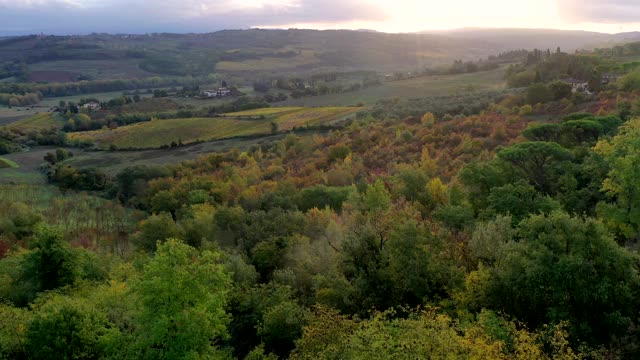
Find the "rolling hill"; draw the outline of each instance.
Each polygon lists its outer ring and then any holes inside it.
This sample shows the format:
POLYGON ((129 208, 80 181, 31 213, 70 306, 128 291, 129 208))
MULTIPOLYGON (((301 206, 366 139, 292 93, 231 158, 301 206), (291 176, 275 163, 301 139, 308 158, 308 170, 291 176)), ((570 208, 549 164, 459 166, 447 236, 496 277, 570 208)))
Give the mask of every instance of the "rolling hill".
POLYGON ((384 72, 408 70, 451 63, 454 59, 475 60, 512 49, 553 48, 559 46, 566 50, 608 45, 640 39, 639 33, 608 34, 579 31, 524 29, 464 29, 424 33, 408 33, 396 34, 366 31, 334 30, 275 30, 251 29, 247 30, 227 30, 203 34, 168 34, 122 35, 96 34, 81 36, 25 36, 0 39, 0 65, 25 64, 27 69, 20 69, 22 76, 35 81, 70 81, 77 79, 137 78, 162 75, 166 76, 205 75, 215 72, 230 75, 241 75, 307 74, 311 72, 370 70, 384 72))

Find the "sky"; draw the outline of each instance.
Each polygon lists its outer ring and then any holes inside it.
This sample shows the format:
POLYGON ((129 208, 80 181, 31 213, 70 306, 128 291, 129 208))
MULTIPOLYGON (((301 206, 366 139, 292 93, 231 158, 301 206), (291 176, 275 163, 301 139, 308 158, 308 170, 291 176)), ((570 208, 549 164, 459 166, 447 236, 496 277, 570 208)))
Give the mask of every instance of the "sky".
POLYGON ((503 28, 546 28, 583 30, 614 33, 640 30, 640 0, 270 0, 109 0, 0 0, 0 34, 7 35, 30 34, 43 32, 49 34, 85 34, 95 32, 122 33, 175 32, 209 32, 224 29, 240 29, 253 27, 270 28, 347 29, 369 29, 387 32, 409 32, 431 30, 443 30, 468 27, 503 28))

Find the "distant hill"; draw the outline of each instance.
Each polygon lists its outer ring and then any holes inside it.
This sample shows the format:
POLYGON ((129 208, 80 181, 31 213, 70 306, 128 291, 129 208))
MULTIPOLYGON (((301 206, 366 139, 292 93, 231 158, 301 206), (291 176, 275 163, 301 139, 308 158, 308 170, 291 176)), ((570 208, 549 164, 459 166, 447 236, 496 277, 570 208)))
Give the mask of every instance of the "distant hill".
POLYGON ((462 28, 445 31, 426 31, 421 33, 481 41, 502 50, 510 50, 522 48, 527 49, 537 48, 541 49, 561 47, 565 51, 572 51, 580 49, 591 49, 595 47, 607 47, 624 42, 640 40, 640 32, 632 32, 612 34, 584 31, 570 30, 501 28, 496 29, 476 28, 462 28))
POLYGON ((603 47, 618 43, 640 39, 640 33, 605 34, 592 32, 530 29, 463 29, 437 32, 392 34, 361 30, 330 30, 324 31, 295 29, 279 30, 251 29, 247 30, 227 30, 204 34, 172 34, 124 35, 94 34, 82 36, 54 36, 36 35, 6 38, 0 38, 0 74, 4 66, 5 77, 13 76, 37 81, 51 74, 77 79, 96 79, 135 78, 154 76, 194 76, 207 75, 214 72, 252 77, 264 75, 272 76, 282 74, 291 75, 318 72, 370 70, 380 72, 408 71, 443 64, 450 64, 454 59, 476 60, 512 49, 552 48, 559 46, 566 51, 594 47, 603 47))

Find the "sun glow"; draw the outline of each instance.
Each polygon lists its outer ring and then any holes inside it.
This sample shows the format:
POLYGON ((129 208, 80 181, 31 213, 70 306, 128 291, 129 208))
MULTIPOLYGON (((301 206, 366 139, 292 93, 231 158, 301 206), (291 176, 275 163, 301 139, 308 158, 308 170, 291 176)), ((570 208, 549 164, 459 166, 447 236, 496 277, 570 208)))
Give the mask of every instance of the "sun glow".
POLYGON ((488 0, 484 1, 470 0, 397 0, 393 1, 381 0, 368 0, 367 4, 378 6, 387 15, 384 21, 352 21, 338 24, 332 23, 304 23, 284 24, 280 27, 315 28, 324 29, 340 28, 351 29, 372 29, 388 32, 410 32, 428 30, 444 30, 467 27, 498 28, 549 28, 570 30, 575 29, 614 33, 618 32, 638 30, 640 24, 627 24, 623 26, 619 24, 593 23, 572 23, 567 21, 560 15, 556 0, 517 1, 509 0, 488 0))

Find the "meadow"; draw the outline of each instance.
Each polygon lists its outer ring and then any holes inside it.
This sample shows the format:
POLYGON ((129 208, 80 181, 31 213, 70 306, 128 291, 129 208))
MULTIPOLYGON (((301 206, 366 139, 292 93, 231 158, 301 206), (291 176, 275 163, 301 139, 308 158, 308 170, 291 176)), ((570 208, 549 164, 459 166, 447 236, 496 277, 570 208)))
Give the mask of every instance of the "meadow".
POLYGON ((137 149, 157 148, 170 145, 171 143, 182 144, 246 136, 254 136, 267 135, 274 132, 272 123, 277 124, 277 131, 289 131, 297 127, 326 124, 340 120, 362 109, 354 107, 333 107, 329 108, 289 108, 284 112, 274 112, 272 108, 249 112, 252 117, 263 117, 258 119, 242 119, 235 117, 199 118, 156 120, 121 127, 114 129, 103 129, 94 131, 69 133, 67 138, 71 141, 92 141, 98 148, 137 149))
POLYGON ((126 79, 154 76, 155 75, 139 68, 140 59, 122 59, 120 60, 110 59, 108 60, 62 60, 41 62, 30 65, 30 72, 44 72, 67 71, 71 69, 73 72, 78 73, 93 80, 126 79))

